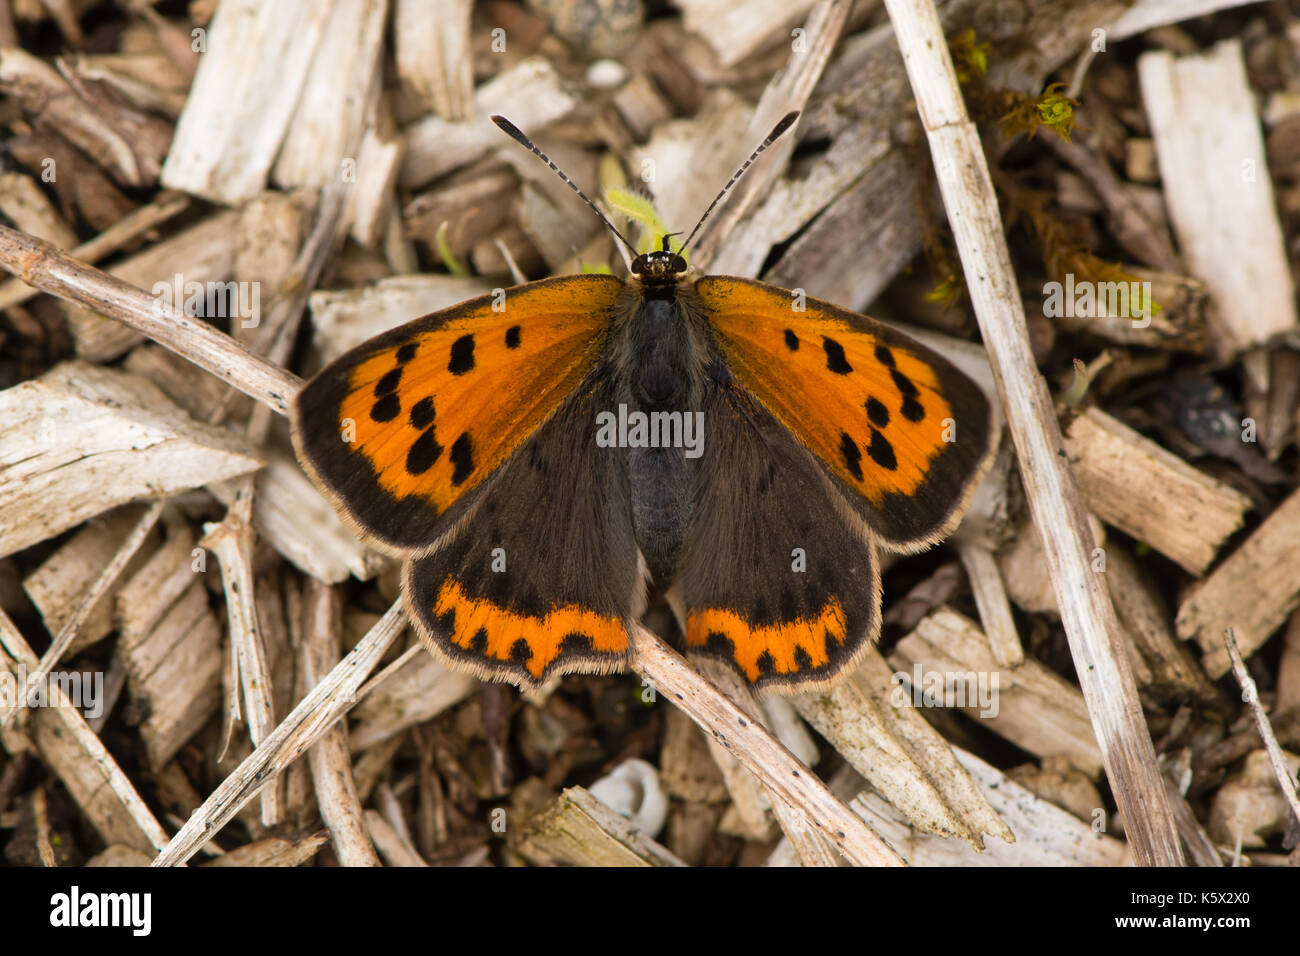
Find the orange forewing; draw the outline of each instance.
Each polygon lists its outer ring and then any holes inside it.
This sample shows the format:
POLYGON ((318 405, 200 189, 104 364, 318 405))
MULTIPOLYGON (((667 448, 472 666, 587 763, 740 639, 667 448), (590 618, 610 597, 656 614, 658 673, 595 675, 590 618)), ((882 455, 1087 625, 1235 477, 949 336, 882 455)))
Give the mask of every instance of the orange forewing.
POLYGON ((392 533, 367 516, 382 513, 381 502, 419 501, 428 506, 432 515, 442 515, 504 462, 557 408, 597 362, 612 306, 625 284, 609 275, 580 275, 532 283, 500 291, 424 317, 371 340, 336 361, 302 391, 294 411, 295 438, 301 457, 362 529, 382 541, 395 542, 392 533), (319 415, 328 415, 329 427, 318 427, 319 415), (349 470, 367 471, 365 479, 349 470))
POLYGON ((408 342, 416 346, 415 358, 405 365, 396 393, 401 411, 393 422, 377 422, 372 415, 379 381, 398 366, 395 348, 376 353, 352 369, 350 394, 339 409, 340 418, 355 420, 357 448, 373 463, 382 488, 393 497, 422 496, 441 512, 495 470, 538 426, 593 366, 599 352, 589 345, 607 322, 607 312, 622 284, 613 279, 604 284, 562 282, 506 294, 503 308, 496 312, 489 301, 438 328, 413 334, 408 342), (448 449, 427 471, 415 475, 406 465, 409 452, 422 431, 412 423, 410 412, 424 398, 434 399, 439 444, 448 449), (455 444, 463 434, 469 436, 469 458, 455 455, 455 444))
POLYGON ((944 433, 954 411, 931 365, 882 328, 878 333, 862 328, 872 321, 849 313, 781 289, 737 279, 709 276, 696 283, 696 292, 712 313, 710 317, 733 375, 838 477, 878 507, 891 495, 913 496, 927 480, 933 463, 948 445, 944 433), (871 468, 872 452, 892 460, 894 468, 871 468), (848 440, 854 448, 846 454, 848 440))

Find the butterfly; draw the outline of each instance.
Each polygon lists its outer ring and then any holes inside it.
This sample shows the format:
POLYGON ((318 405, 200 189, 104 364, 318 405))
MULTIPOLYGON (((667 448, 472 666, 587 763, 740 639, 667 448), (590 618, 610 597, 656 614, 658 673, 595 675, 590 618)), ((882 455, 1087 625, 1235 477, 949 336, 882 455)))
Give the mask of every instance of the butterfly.
POLYGON ((724 661, 761 694, 821 689, 853 665, 879 633, 881 605, 879 549, 912 552, 938 541, 956 526, 995 449, 991 405, 980 388, 937 353, 872 319, 802 295, 744 278, 696 275, 682 254, 707 216, 750 163, 796 121, 787 115, 723 189, 682 246, 641 253, 523 133, 500 116, 492 120, 556 171, 631 251, 628 278, 586 273, 528 282, 424 316, 369 340, 325 367, 297 394, 291 416, 294 447, 306 471, 355 532, 403 560, 402 591, 410 617, 428 649, 451 666, 534 690, 565 673, 616 673, 629 665, 632 630, 652 600, 665 599, 678 621, 687 653, 724 661))

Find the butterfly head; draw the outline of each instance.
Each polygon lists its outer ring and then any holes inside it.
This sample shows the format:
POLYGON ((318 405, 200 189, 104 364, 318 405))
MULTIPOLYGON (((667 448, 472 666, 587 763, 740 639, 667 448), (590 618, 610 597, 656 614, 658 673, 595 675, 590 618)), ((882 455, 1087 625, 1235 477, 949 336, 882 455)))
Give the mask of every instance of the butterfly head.
POLYGON ((630 270, 633 275, 644 283, 655 285, 666 285, 674 283, 688 270, 687 261, 680 255, 671 251, 669 247, 670 237, 678 233, 671 233, 663 236, 661 250, 637 255, 631 264, 630 270))

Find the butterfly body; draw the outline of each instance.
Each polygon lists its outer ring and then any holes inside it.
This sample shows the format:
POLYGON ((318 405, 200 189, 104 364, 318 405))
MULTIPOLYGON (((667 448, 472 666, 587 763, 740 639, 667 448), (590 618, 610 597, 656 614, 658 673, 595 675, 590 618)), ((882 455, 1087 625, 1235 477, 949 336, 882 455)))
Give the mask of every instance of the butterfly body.
MULTIPOLYGON (((635 279, 628 283, 616 304, 606 367, 596 374, 608 374, 616 384, 617 407, 642 416, 644 422, 668 425, 668 429, 650 429, 656 433, 678 427, 678 438, 693 423, 710 380, 706 370, 718 363, 701 308, 691 300, 690 287, 674 276, 669 281, 645 282, 635 279)), ((652 584, 665 588, 673 579, 684 547, 692 504, 692 476, 694 461, 682 445, 653 440, 647 434, 646 443, 618 449, 624 460, 630 484, 633 527, 637 544, 646 561, 652 584)))
POLYGON ((561 673, 620 671, 629 663, 630 633, 651 599, 666 595, 681 625, 687 651, 728 662, 761 693, 822 687, 853 662, 879 632, 879 547, 916 551, 951 531, 993 452, 992 413, 980 389, 937 354, 864 316, 747 279, 695 276, 680 257, 665 251, 637 257, 629 279, 586 274, 526 284, 416 320, 359 346, 326 368, 301 391, 293 411, 294 439, 301 461, 356 531, 404 558, 403 593, 418 631, 435 654, 482 676, 535 687, 561 673))

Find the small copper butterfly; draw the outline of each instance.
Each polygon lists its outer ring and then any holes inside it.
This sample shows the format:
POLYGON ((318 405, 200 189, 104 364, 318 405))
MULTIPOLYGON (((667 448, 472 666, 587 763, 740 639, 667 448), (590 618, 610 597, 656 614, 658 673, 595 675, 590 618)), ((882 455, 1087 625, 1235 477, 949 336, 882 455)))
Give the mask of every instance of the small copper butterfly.
MULTIPOLYGON (((299 392, 292 409, 293 442, 304 468, 358 534, 403 559, 404 602, 427 648, 450 665, 532 689, 565 672, 619 672, 630 662, 630 630, 653 600, 665 598, 677 617, 688 653, 721 659, 761 692, 797 692, 823 687, 855 661, 880 630, 880 548, 914 552, 938 540, 957 524, 994 451, 990 403, 972 381, 933 351, 870 318, 757 281, 693 274, 682 254, 699 228, 680 246, 641 254, 517 127, 495 116, 495 123, 555 169, 632 252, 628 278, 586 273, 531 282, 424 316, 362 344, 326 367, 299 392)), ((729 183, 797 119, 787 115, 729 183)))

